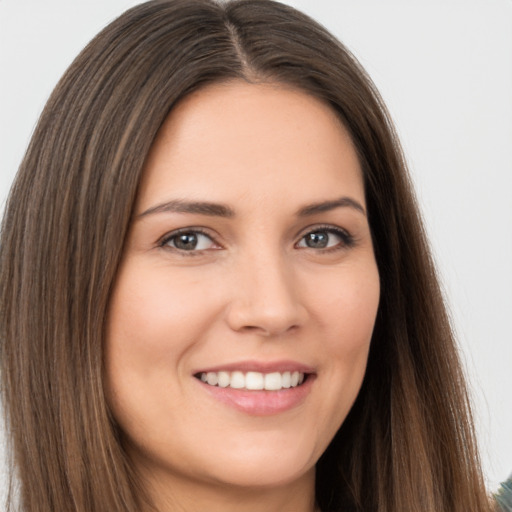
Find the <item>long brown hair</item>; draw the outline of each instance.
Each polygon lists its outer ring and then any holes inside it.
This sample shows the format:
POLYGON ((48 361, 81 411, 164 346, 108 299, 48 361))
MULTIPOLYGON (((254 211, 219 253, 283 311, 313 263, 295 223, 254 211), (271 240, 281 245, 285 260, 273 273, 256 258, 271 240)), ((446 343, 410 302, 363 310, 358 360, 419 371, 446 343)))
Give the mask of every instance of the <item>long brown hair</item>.
POLYGON ((58 84, 42 114, 14 184, 2 223, 0 287, 2 388, 23 512, 136 512, 147 501, 119 442, 119 433, 103 393, 102 347, 106 313, 146 156, 163 121, 180 98, 210 83, 238 79, 250 82, 279 82, 292 85, 330 104, 350 132, 363 168, 370 224, 380 274, 382 295, 365 378, 354 407, 317 465, 317 502, 323 510, 377 512, 481 512, 491 510, 481 475, 463 375, 433 265, 399 145, 386 110, 370 79, 342 44, 311 19, 289 7, 267 0, 245 0, 218 4, 210 0, 155 0, 131 9, 102 31, 80 54, 58 84))

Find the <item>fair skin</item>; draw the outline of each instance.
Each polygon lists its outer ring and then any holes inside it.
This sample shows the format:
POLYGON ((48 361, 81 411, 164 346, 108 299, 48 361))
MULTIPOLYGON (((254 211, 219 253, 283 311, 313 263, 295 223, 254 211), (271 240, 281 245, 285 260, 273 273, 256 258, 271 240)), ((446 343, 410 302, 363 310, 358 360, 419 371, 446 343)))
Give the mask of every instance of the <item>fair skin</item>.
POLYGON ((362 383, 379 299, 379 278, 368 224, 361 169, 349 135, 329 106, 302 92, 277 84, 252 84, 238 81, 206 87, 184 99, 172 112, 161 129, 147 161, 124 254, 109 308, 105 362, 109 405, 123 433, 125 447, 159 511, 214 512, 312 512, 315 508, 314 489, 315 465, 350 410, 362 383))

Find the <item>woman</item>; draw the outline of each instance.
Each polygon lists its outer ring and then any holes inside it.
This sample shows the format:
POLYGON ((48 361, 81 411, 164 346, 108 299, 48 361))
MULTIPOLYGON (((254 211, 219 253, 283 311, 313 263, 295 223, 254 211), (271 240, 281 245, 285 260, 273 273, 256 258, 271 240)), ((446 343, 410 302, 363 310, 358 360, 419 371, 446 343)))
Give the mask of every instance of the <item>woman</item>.
POLYGON ((3 386, 23 511, 274 510, 484 511, 492 509, 483 486, 462 372, 400 149, 384 107, 369 78, 342 45, 307 17, 290 8, 264 0, 218 4, 206 0, 150 2, 130 10, 99 34, 74 62, 47 103, 13 188, 3 224, 1 251, 3 386))

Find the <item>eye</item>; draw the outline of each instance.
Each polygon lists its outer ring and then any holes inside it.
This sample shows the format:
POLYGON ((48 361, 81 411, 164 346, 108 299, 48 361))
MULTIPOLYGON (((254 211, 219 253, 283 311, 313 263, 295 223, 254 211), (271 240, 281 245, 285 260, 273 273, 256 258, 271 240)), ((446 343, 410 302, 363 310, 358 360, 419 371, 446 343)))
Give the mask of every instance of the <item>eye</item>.
POLYGON ((165 248, 167 247, 173 249, 186 252, 199 251, 218 248, 218 246, 209 235, 197 229, 184 229, 170 234, 163 239, 160 245, 165 248))
POLYGON ((353 237, 345 231, 338 228, 328 227, 323 228, 318 228, 309 232, 301 238, 297 245, 298 248, 323 249, 331 249, 351 247, 354 243, 353 237))

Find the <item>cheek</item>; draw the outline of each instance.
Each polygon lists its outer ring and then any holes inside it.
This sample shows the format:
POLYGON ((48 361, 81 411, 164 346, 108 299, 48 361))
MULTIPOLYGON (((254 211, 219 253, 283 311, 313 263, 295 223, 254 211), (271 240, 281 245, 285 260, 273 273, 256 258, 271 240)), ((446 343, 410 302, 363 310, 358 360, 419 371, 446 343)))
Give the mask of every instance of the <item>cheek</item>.
POLYGON ((198 294, 199 285, 177 272, 170 273, 156 267, 138 265, 136 260, 122 266, 111 298, 107 324, 105 354, 106 392, 116 416, 122 416, 122 409, 130 410, 131 402, 143 404, 148 408, 161 408, 161 400, 170 401, 165 394, 159 395, 158 390, 176 388, 179 384, 178 376, 184 373, 183 362, 187 353, 191 348, 200 343, 215 310, 215 306, 206 294, 198 294))
POLYGON ((110 352, 122 350, 125 357, 132 353, 135 358, 145 357, 158 360, 163 356, 186 350, 191 340, 199 334, 203 325, 207 324, 215 309, 215 305, 206 293, 197 293, 201 289, 200 280, 187 278, 178 272, 167 273, 159 269, 127 266, 121 270, 112 298, 108 317, 107 346, 110 352))
POLYGON ((328 375, 326 382, 330 388, 330 396, 325 405, 336 411, 334 421, 336 430, 347 413, 358 393, 365 373, 369 350, 379 302, 380 292, 379 278, 376 264, 371 264, 359 269, 355 267, 345 271, 339 279, 331 281, 326 287, 330 292, 323 294, 323 300, 319 300, 316 314, 321 326, 321 348, 328 357, 323 361, 324 369, 328 375))
POLYGON ((315 292, 318 298, 315 308, 315 313, 323 329, 329 333, 326 341, 331 349, 351 354, 368 348, 372 334, 380 298, 380 282, 376 264, 371 260, 367 264, 354 266, 342 269, 339 276, 326 277, 324 285, 317 288, 322 289, 323 293, 315 292))

